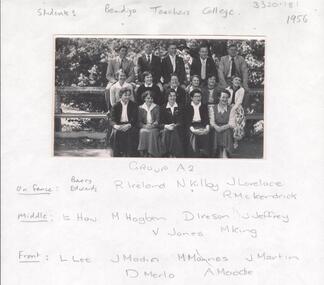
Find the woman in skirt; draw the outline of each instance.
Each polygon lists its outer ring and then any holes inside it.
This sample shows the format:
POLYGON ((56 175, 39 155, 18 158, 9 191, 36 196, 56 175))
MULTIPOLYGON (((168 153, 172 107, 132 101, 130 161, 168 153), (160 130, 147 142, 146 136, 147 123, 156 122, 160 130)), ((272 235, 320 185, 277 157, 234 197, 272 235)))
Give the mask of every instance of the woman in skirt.
POLYGON ((139 140, 138 149, 140 152, 141 156, 146 157, 159 157, 161 153, 160 147, 159 134, 160 130, 159 129, 159 121, 160 113, 159 106, 153 102, 153 95, 151 91, 145 91, 142 95, 142 99, 144 102, 139 108, 139 112, 138 119, 140 131, 139 134, 139 140))

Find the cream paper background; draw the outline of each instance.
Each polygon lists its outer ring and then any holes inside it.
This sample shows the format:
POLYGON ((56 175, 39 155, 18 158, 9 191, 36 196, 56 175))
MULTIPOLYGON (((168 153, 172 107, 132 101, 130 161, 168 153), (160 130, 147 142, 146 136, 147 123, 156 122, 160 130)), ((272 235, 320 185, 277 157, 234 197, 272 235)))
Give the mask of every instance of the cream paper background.
MULTIPOLYGON (((2 184, 1 199, 2 285, 96 284, 120 285, 137 284, 173 284, 288 285, 319 285, 324 283, 323 268, 324 237, 323 202, 323 162, 324 130, 323 68, 324 28, 323 1, 298 1, 298 8, 278 8, 254 9, 252 1, 111 1, 28 1, 2 0, 1 19, 1 72, 2 184), (135 160, 157 167, 167 165, 170 170, 164 175, 127 169, 130 159, 52 157, 53 135, 54 59, 54 39, 55 34, 88 34, 93 36, 111 34, 151 34, 239 36, 262 36, 266 37, 265 132, 265 160, 173 160, 167 159, 135 160), (186 224, 181 228, 193 229, 199 228, 211 234, 206 239, 154 237, 151 230, 158 226, 116 223, 110 219, 112 211, 129 212, 139 215, 146 213, 173 216, 161 229, 174 227, 182 210, 226 211, 238 206, 243 211, 258 209, 268 209, 289 213, 290 222, 286 225, 264 221, 259 239, 226 235, 209 238, 216 232, 214 223, 186 224), (164 191, 115 191, 112 180, 121 179, 173 183, 176 178, 208 178, 223 184, 232 176, 248 180, 279 180, 284 183, 286 192, 295 191, 299 200, 292 202, 225 201, 216 198, 214 193, 206 191, 182 192, 171 187, 164 191), (174 255, 179 252, 199 250, 201 254, 213 256, 222 255, 236 256, 247 254, 252 250, 300 256, 299 262, 257 262, 252 267, 254 275, 245 277, 202 277, 206 266, 200 263, 184 264, 175 261, 174 255), (162 262, 149 268, 158 271, 175 272, 176 279, 125 278, 124 271, 128 267, 145 267, 145 265, 113 264, 109 260, 118 253, 132 253, 136 255, 159 256, 162 262), (23 211, 50 211, 55 218, 65 213, 82 211, 97 216, 101 221, 96 224, 64 223, 58 219, 54 223, 40 224, 23 224, 17 222, 17 213, 23 211), (17 195, 16 185, 30 187, 35 183, 59 188, 55 195, 27 197, 17 195), (91 178, 98 187, 98 194, 69 192, 70 180, 72 176, 91 178), (21 264, 17 263, 19 250, 36 251, 49 255, 49 260, 36 264, 21 264), (157 5, 191 10, 191 16, 154 16, 148 7, 157 5), (77 17, 39 17, 36 12, 38 8, 75 9, 77 17), (225 19, 216 15, 202 16, 199 11, 205 6, 233 8, 236 15, 225 19), (132 17, 105 14, 105 3, 118 7, 123 4, 136 8, 138 12, 132 17), (84 265, 57 262, 58 254, 82 256, 90 256, 94 262, 84 265), (289 14, 308 14, 308 24, 286 24, 286 19, 289 14), (194 172, 177 173, 173 171, 180 162, 194 165, 194 172)), ((234 259, 224 265, 230 268, 241 267, 245 264, 234 259)))

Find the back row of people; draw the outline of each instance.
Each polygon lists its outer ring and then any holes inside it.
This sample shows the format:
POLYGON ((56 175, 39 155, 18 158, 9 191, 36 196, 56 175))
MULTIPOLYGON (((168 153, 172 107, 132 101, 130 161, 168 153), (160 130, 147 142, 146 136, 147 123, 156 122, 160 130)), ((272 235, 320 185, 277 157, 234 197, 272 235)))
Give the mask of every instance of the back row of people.
MULTIPOLYGON (((184 89, 188 88, 195 83, 192 81, 198 79, 200 87, 206 87, 208 84, 208 79, 212 77, 216 80, 219 89, 225 89, 231 85, 230 79, 234 76, 240 77, 242 81, 242 86, 247 92, 248 88, 248 67, 243 57, 238 54, 236 45, 230 45, 228 48, 228 55, 221 57, 218 67, 212 58, 208 56, 208 46, 202 44, 199 48, 199 57, 193 59, 190 65, 190 71, 191 83, 188 82, 186 72, 184 60, 177 53, 177 45, 171 41, 168 45, 168 55, 161 60, 161 58, 153 54, 151 44, 147 42, 144 46, 144 53, 138 58, 137 65, 137 83, 140 83, 140 92, 154 84, 155 92, 158 93, 157 87, 163 93, 173 85, 176 85, 172 81, 173 75, 177 75, 177 84, 184 89), (152 76, 152 80, 146 80, 145 78, 148 71, 152 76)), ((122 88, 118 83, 121 69, 125 74, 123 80, 125 85, 132 85, 134 93, 137 92, 138 84, 135 84, 135 77, 134 62, 126 58, 128 50, 127 46, 121 46, 118 51, 118 56, 108 62, 107 72, 106 75, 108 82, 106 90, 106 101, 109 109, 115 101, 110 95, 111 88, 116 84, 114 89, 122 88)), ((118 98, 118 95, 114 92, 114 96, 118 98)))

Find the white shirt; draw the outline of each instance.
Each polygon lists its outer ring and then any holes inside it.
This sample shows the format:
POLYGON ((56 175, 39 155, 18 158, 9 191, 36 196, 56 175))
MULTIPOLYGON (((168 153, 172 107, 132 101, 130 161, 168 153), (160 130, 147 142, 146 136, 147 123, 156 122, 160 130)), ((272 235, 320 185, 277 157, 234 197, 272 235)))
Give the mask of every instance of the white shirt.
POLYGON ((152 54, 145 54, 147 60, 151 63, 152 58, 152 54))
POLYGON ((175 61, 176 57, 177 56, 173 56, 169 55, 173 68, 173 72, 175 72, 176 68, 176 59, 175 61))
POLYGON ((207 59, 204 59, 200 58, 201 64, 201 78, 202 80, 206 79, 206 63, 207 59))
POLYGON ((222 113, 227 112, 227 106, 224 107, 219 104, 218 103, 217 108, 218 112, 222 113))
POLYGON ((144 86, 147 88, 151 88, 153 85, 153 83, 149 85, 145 83, 144 82, 144 86))
POLYGON ((191 101, 191 105, 193 106, 194 111, 193 122, 200 122, 201 120, 199 109, 201 105, 201 102, 197 105, 192 102, 191 101))
POLYGON ((153 123, 152 118, 151 112, 156 105, 155 103, 152 103, 149 108, 144 102, 144 104, 140 106, 142 108, 147 111, 147 124, 149 124, 153 123))
POLYGON ((122 109, 121 118, 120 122, 123 123, 128 122, 128 118, 127 111, 128 101, 126 105, 124 102, 120 101, 122 105, 122 109))
MULTIPOLYGON (((229 71, 227 76, 230 78, 231 77, 232 67, 232 58, 229 54, 228 58, 229 56, 230 68, 229 66, 229 71)), ((235 61, 235 56, 233 57, 234 59, 234 63, 235 61)))
POLYGON ((173 106, 172 107, 169 103, 169 101, 166 106, 166 108, 170 108, 171 110, 172 116, 174 113, 175 106, 176 107, 178 107, 177 103, 175 102, 173 106))

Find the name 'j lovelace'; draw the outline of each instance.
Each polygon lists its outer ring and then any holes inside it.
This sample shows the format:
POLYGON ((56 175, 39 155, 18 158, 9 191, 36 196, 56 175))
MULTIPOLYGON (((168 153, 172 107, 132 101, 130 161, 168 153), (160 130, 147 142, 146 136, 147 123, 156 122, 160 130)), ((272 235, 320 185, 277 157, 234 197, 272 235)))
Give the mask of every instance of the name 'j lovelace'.
POLYGON ((274 180, 258 179, 254 179, 250 180, 234 177, 233 177, 225 184, 228 186, 237 186, 256 187, 284 187, 283 182, 274 180))

